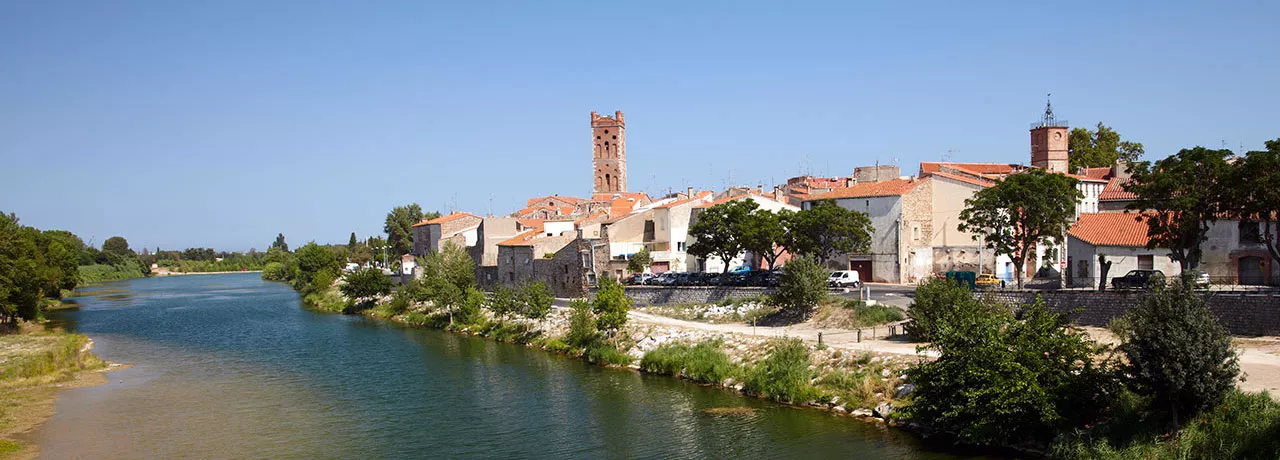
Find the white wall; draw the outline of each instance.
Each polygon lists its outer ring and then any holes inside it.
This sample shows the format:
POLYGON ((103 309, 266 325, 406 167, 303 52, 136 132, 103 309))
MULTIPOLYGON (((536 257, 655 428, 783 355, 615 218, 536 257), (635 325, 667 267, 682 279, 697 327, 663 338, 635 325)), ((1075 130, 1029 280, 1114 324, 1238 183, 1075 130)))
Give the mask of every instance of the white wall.
POLYGON ((1181 274, 1180 266, 1168 257, 1169 251, 1165 249, 1149 249, 1141 247, 1119 246, 1097 246, 1068 235, 1068 252, 1073 279, 1072 286, 1098 287, 1101 268, 1097 258, 1097 254, 1105 254, 1108 261, 1112 263, 1106 280, 1101 280, 1110 288, 1111 279, 1123 276, 1131 270, 1138 269, 1138 255, 1152 255, 1154 269, 1159 270, 1167 277, 1175 277, 1181 274), (1082 279, 1080 269, 1080 261, 1087 261, 1088 272, 1082 279))
MULTIPOLYGON (((898 260, 898 242, 902 212, 902 201, 900 196, 886 196, 888 197, 847 198, 835 200, 838 205, 846 209, 854 210, 868 214, 874 230, 870 247, 870 254, 873 266, 872 281, 896 283, 901 282, 901 273, 898 260)), ((850 256, 838 256, 833 259, 847 268, 850 256)), ((806 208, 814 202, 805 202, 806 208)))

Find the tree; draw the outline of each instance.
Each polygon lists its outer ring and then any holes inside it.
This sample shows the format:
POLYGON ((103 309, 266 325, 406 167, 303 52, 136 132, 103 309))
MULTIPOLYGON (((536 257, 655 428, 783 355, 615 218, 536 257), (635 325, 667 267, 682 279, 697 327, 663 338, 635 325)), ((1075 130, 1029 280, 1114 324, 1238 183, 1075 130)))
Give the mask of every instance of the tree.
POLYGON ((1232 348, 1230 335, 1205 305, 1204 300, 1186 283, 1177 283, 1172 287, 1153 282, 1142 301, 1125 315, 1129 325, 1123 332, 1119 349, 1127 358, 1126 374, 1137 393, 1152 396, 1152 408, 1158 411, 1167 411, 1176 431, 1180 423, 1193 417, 1199 412, 1215 407, 1234 386, 1239 373, 1238 358, 1232 348))
POLYGON ((1247 156, 1233 165, 1228 182, 1233 185, 1227 190, 1233 191, 1231 213, 1240 220, 1254 220, 1260 223, 1260 239, 1265 245, 1274 261, 1280 264, 1280 243, 1277 239, 1277 232, 1280 228, 1277 218, 1280 214, 1280 139, 1265 142, 1266 150, 1248 152, 1247 156))
POLYGON ((786 220, 787 229, 784 247, 793 254, 805 254, 815 256, 824 261, 842 253, 864 253, 869 251, 873 229, 869 217, 864 213, 844 208, 836 204, 834 200, 823 200, 812 203, 809 208, 793 214, 786 220))
POLYGON ((940 353, 936 361, 923 361, 907 370, 908 380, 916 385, 912 403, 903 409, 905 417, 940 431, 953 433, 963 443, 983 445, 1016 445, 1029 442, 1043 446, 1057 434, 1081 427, 1096 420, 1118 388, 1109 361, 1097 362, 1094 355, 1102 350, 1084 333, 1069 326, 1064 317, 1050 310, 1039 299, 1023 310, 1019 320, 1010 315, 989 315, 982 312, 994 307, 955 310, 954 314, 943 316, 928 347, 940 353))
POLYGON ((569 302, 570 313, 569 318, 569 327, 564 341, 572 347, 584 348, 592 345, 598 340, 599 336, 597 321, 592 311, 592 304, 577 298, 569 302))
POLYGON ((425 219, 433 219, 441 215, 435 212, 424 213, 418 204, 413 203, 408 205, 395 207, 387 215, 384 226, 384 231, 388 236, 387 240, 393 255, 397 257, 411 252, 413 248, 413 235, 412 226, 425 219))
POLYGON ((278 249, 285 252, 289 252, 289 248, 282 233, 278 233, 278 234, 275 240, 271 245, 269 249, 278 249))
POLYGON ((127 241, 125 238, 118 236, 113 236, 104 241, 102 249, 104 251, 113 253, 122 256, 132 255, 134 253, 130 249, 127 241))
POLYGON ((907 311, 909 321, 904 325, 907 332, 915 341, 930 342, 952 317, 972 315, 993 316, 1009 314, 1008 309, 993 307, 991 303, 978 300, 970 290, 955 280, 934 278, 923 282, 916 288, 914 298, 907 311))
POLYGON ((628 271, 634 273, 640 273, 649 268, 652 263, 652 258, 647 248, 642 248, 640 251, 632 255, 628 261, 627 268, 628 271))
POLYGON ((812 310, 827 294, 827 287, 828 271, 812 256, 805 255, 794 258, 783 267, 776 295, 777 302, 788 309, 801 313, 802 317, 807 317, 812 310))
POLYGON ((344 284, 340 287, 340 291, 347 297, 359 302, 364 299, 389 294, 393 287, 393 283, 378 269, 369 268, 354 271, 346 275, 344 284))
POLYGON ((517 313, 520 309, 518 292, 513 289, 506 286, 500 285, 493 292, 490 302, 490 309, 498 319, 503 320, 511 314, 517 313))
POLYGON ((1225 204, 1229 192, 1235 185, 1228 183, 1230 167, 1226 160, 1232 153, 1228 150, 1216 150, 1196 147, 1191 149, 1184 149, 1174 155, 1154 163, 1140 162, 1134 165, 1131 181, 1124 185, 1125 190, 1135 194, 1136 198, 1126 209, 1139 212, 1137 218, 1148 225, 1148 248, 1168 248, 1171 252, 1170 257, 1179 263, 1182 273, 1198 267, 1202 257, 1201 243, 1206 240, 1210 225, 1231 208, 1225 204))
MULTIPOLYGON (((737 226, 739 239, 744 249, 755 255, 757 259, 768 263, 768 268, 775 268, 775 262, 782 252, 783 248, 780 243, 786 236, 786 229, 785 224, 793 213, 788 210, 783 210, 778 213, 763 209, 758 209, 746 216, 737 226)), ((756 269, 765 269, 762 265, 756 269)))
POLYGON ((1073 128, 1069 135, 1069 170, 1074 171, 1080 167, 1106 167, 1114 165, 1117 159, 1121 159, 1131 163, 1136 162, 1144 152, 1143 145, 1136 142, 1122 141, 1119 133, 1099 122, 1094 132, 1084 128, 1073 128))
POLYGON ((1098 254, 1098 260, 1100 268, 1100 275, 1098 287, 1098 291, 1102 292, 1106 290, 1106 280, 1109 280, 1108 275, 1112 266, 1113 262, 1107 260, 1105 254, 1098 254))
POLYGON ((723 261, 723 272, 728 273, 731 261, 744 250, 737 225, 758 207, 757 203, 750 199, 739 199, 712 206, 703 210, 689 228, 689 233, 696 241, 688 247, 687 252, 695 257, 704 258, 715 256, 723 261))
POLYGON ((538 281, 524 283, 520 289, 520 296, 525 308, 521 313, 526 317, 532 319, 542 319, 546 318, 550 311, 554 300, 552 293, 545 283, 538 281))
POLYGON ((466 299, 466 295, 476 284, 474 274, 474 262, 465 250, 448 241, 441 252, 431 252, 421 259, 423 274, 422 281, 428 293, 427 297, 438 308, 446 308, 449 312, 451 325, 454 318, 454 313, 466 299))
POLYGON ((355 232, 352 232, 348 243, 347 246, 349 250, 353 249, 357 246, 358 242, 355 232))
POLYGON ((961 211, 959 229, 984 238, 986 247, 1011 258, 1015 268, 1018 288, 1023 287, 1024 265, 1038 243, 1060 244, 1067 224, 1075 217, 1075 206, 1083 196, 1076 188, 1077 180, 1061 174, 1049 173, 1039 168, 1027 172, 1011 175, 995 185, 979 191, 965 201, 965 208, 961 211))
POLYGON ((610 331, 620 330, 626 323, 628 314, 631 304, 630 298, 625 295, 625 289, 623 285, 612 277, 604 276, 601 281, 595 297, 592 302, 592 311, 596 314, 598 327, 603 330, 610 331))
POLYGON ((342 264, 333 251, 327 247, 319 245, 312 241, 297 250, 295 255, 297 272, 294 277, 295 287, 300 289, 311 286, 317 277, 323 274, 329 279, 336 279, 342 264))

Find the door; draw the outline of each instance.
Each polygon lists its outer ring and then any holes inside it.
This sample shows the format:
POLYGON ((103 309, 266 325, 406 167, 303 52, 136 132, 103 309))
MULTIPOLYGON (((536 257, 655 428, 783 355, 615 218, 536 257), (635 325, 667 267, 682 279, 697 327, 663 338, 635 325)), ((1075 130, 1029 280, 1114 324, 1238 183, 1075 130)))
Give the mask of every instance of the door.
POLYGON ((1239 284, 1244 285, 1264 285, 1263 261, 1261 257, 1255 256, 1248 256, 1238 259, 1238 274, 1239 284))
POLYGON ((872 261, 849 261, 849 270, 856 271, 858 272, 860 280, 864 282, 868 282, 873 281, 872 272, 872 261))

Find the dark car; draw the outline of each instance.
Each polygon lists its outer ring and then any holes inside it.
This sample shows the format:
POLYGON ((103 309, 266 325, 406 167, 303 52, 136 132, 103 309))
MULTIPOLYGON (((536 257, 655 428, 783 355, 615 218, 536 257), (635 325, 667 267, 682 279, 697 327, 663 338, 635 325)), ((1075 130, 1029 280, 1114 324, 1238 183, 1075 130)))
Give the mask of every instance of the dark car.
POLYGON ((1131 289, 1144 288, 1152 281, 1163 282, 1165 277, 1161 271, 1157 270, 1132 270, 1123 276, 1112 279, 1112 287, 1116 289, 1131 289))

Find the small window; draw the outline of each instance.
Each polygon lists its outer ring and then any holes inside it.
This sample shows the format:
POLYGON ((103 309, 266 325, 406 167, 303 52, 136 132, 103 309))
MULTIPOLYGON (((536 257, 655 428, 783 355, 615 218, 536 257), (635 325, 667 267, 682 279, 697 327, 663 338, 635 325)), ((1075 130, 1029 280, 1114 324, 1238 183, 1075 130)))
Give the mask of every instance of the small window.
POLYGON ((1256 244, 1262 242, 1261 235, 1259 229, 1259 223, 1250 221, 1242 221, 1238 224, 1239 234, 1239 244, 1256 244))
POLYGON ((607 129, 603 132, 606 134, 610 133, 609 132, 607 129))
POLYGON ((1137 260, 1138 270, 1150 270, 1154 269, 1154 255, 1138 255, 1137 260))
POLYGON ((616 140, 618 138, 616 137, 618 136, 614 135, 613 134, 612 139, 616 140))
POLYGON ((677 242, 677 250, 680 251, 686 251, 686 243, 684 242, 677 242))
POLYGON ((919 240, 920 238, 920 227, 917 225, 913 225, 912 228, 912 236, 913 240, 919 240))
POLYGON ((526 265, 530 264, 531 260, 530 258, 526 257, 524 260, 524 264, 526 265))
POLYGON ((569 273, 569 269, 568 265, 564 265, 566 266, 563 266, 563 271, 566 275, 567 274, 569 273))

